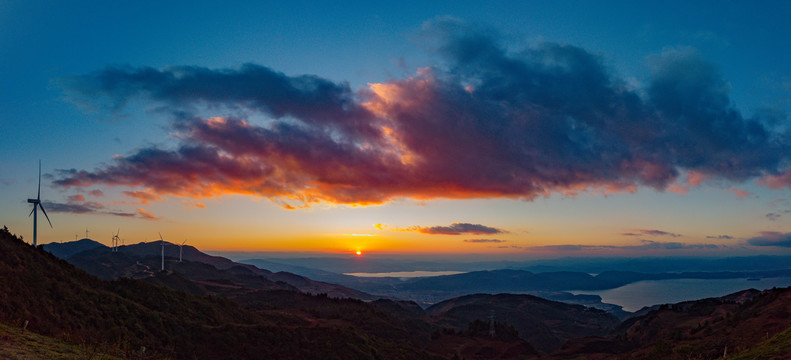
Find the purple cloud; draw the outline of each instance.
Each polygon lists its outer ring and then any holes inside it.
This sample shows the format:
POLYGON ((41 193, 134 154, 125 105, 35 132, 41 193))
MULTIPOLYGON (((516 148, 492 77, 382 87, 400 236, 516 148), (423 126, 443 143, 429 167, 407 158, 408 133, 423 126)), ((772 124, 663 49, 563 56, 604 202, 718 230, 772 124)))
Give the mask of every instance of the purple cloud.
POLYGON ((546 43, 520 51, 510 51, 497 31, 446 17, 425 23, 422 34, 442 60, 434 67, 422 69, 413 77, 372 85, 367 89, 352 92, 348 84, 334 82, 315 75, 290 76, 253 63, 226 69, 180 66, 158 69, 147 67, 112 67, 59 80, 69 97, 117 110, 134 98, 162 106, 173 114, 172 128, 182 134, 178 144, 168 148, 146 147, 92 170, 61 170, 55 183, 63 187, 105 185, 135 188, 156 196, 169 195, 193 198, 240 194, 268 197, 290 208, 314 203, 377 204, 400 198, 512 198, 531 199, 556 192, 566 194, 581 190, 632 191, 640 186, 663 190, 677 183, 682 173, 693 173, 707 179, 740 182, 760 177, 770 187, 786 186, 791 137, 765 125, 761 114, 746 119, 732 104, 727 80, 697 52, 687 48, 667 50, 653 58, 647 88, 635 90, 609 71, 599 56, 572 45, 546 43))
POLYGON ((659 242, 642 239, 640 245, 626 245, 622 246, 606 245, 580 245, 576 244, 560 245, 552 245, 530 247, 526 249, 536 251, 563 252, 578 252, 601 251, 621 250, 632 251, 648 251, 671 250, 703 250, 707 249, 711 250, 725 248, 728 246, 713 244, 692 244, 677 242, 659 242))
POLYGON ((632 232, 621 233, 622 236, 642 236, 646 235, 651 236, 663 236, 676 237, 680 237, 683 235, 668 232, 654 229, 633 229, 632 232))
POLYGON ((449 226, 416 227, 416 231, 423 234, 442 235, 454 235, 469 234, 476 235, 505 233, 504 230, 499 229, 478 224, 462 223, 454 223, 449 226))
POLYGON ((506 242, 506 240, 492 239, 465 239, 464 242, 473 243, 502 243, 506 242))
POLYGON ((747 240, 746 243, 753 246, 761 246, 784 247, 791 247, 791 233, 784 233, 768 231, 762 231, 760 236, 754 237, 747 240))
POLYGON ((56 213, 90 214, 108 215, 126 217, 136 217, 137 214, 120 211, 110 210, 105 209, 104 205, 98 202, 72 202, 64 203, 45 201, 44 206, 49 212, 56 213))

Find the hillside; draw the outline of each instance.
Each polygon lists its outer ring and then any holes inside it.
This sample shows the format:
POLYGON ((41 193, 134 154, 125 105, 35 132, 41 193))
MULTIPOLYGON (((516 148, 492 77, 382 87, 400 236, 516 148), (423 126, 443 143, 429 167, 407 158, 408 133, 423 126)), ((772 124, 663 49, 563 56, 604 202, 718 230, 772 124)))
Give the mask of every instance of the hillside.
POLYGON ((461 328, 476 320, 486 320, 491 314, 495 320, 505 322, 513 326, 522 338, 544 354, 558 349, 567 339, 596 335, 602 336, 607 334, 620 323, 616 317, 604 311, 577 305, 573 305, 551 301, 528 295, 500 294, 496 295, 476 294, 447 300, 429 307, 426 312, 437 318, 440 323, 457 328, 461 328))
POLYGON ((145 353, 156 357, 236 359, 253 358, 316 359, 365 359, 376 358, 409 359, 434 358, 413 341, 410 330, 398 326, 397 320, 367 304, 354 300, 331 299, 288 291, 258 291, 270 297, 254 296, 262 304, 256 308, 215 297, 197 296, 126 278, 112 281, 103 281, 55 257, 41 248, 34 248, 18 239, 6 229, 1 229, 0 237, 0 323, 20 324, 27 320, 29 331, 74 343, 96 344, 128 358, 145 347, 145 353))
MULTIPOLYGON (((181 247, 182 263, 178 263, 180 247, 175 244, 165 242, 166 269, 173 270, 176 266, 183 275, 198 281, 205 281, 209 278, 226 280, 234 274, 249 277, 258 277, 258 284, 251 287, 259 289, 276 289, 295 288, 310 294, 327 294, 333 297, 337 297, 373 300, 375 296, 339 285, 316 281, 295 274, 284 272, 273 272, 247 264, 238 263, 226 258, 207 254, 187 244, 181 247), (202 268, 196 265, 191 266, 183 264, 189 263, 210 265, 202 268)), ((152 276, 153 272, 161 269, 161 258, 162 244, 158 241, 120 246, 117 253, 110 252, 110 248, 95 242, 98 246, 86 247, 82 240, 77 242, 54 243, 43 245, 45 250, 55 249, 59 252, 55 255, 100 278, 107 280, 115 279, 120 277, 145 278, 152 276), (61 257, 57 254, 69 254, 61 257)))
MULTIPOLYGON (((42 247, 32 248, 4 229, 0 233, 0 287, 7 291, 0 293, 0 323, 17 324, 28 321, 28 331, 74 344, 86 344, 123 358, 232 359, 262 358, 283 359, 441 359, 472 352, 479 359, 495 359, 507 354, 513 358, 523 358, 532 352, 530 345, 517 337, 493 339, 479 333, 454 333, 440 336, 442 327, 413 303, 381 300, 372 303, 299 292, 292 288, 267 289, 260 284, 274 284, 244 266, 219 270, 212 265, 188 261, 180 263, 172 259, 167 265, 176 271, 155 271, 143 260, 135 260, 135 264, 151 273, 142 281, 125 277, 109 281, 99 279, 44 251, 42 247), (191 273, 195 281, 178 272, 191 273), (219 273, 228 278, 216 278, 219 273)), ((105 259, 124 263, 123 255, 117 252, 118 257, 105 259)))
POLYGON ((70 261, 85 261, 84 266, 98 272, 113 270, 120 280, 100 280, 43 250, 24 243, 4 228, 0 233, 0 320, 12 330, 0 340, 21 345, 16 329, 28 320, 27 332, 52 338, 52 345, 42 345, 42 349, 100 349, 107 355, 129 358, 138 357, 145 347, 145 357, 187 359, 193 358, 370 359, 534 359, 576 359, 717 359, 727 351, 728 358, 761 359, 770 356, 783 356, 790 347, 791 289, 747 290, 722 297, 664 305, 622 322, 602 310, 551 301, 528 295, 502 294, 476 294, 449 299, 424 310, 413 302, 382 299, 367 303, 359 300, 303 293, 296 287, 261 275, 273 273, 248 266, 226 266, 223 270, 206 263, 166 257, 168 271, 157 271, 161 258, 145 254, 109 253, 106 248, 96 247, 70 256, 70 261), (489 335, 490 319, 494 320, 495 335, 489 335), (144 280, 136 280, 122 274, 131 274, 144 280))
POLYGON ((748 359, 768 359, 758 354, 782 353, 782 349, 791 348, 788 341, 789 321, 791 317, 791 288, 763 290, 747 290, 719 298, 711 298, 663 306, 642 316, 626 320, 608 338, 592 337, 571 340, 552 356, 558 359, 578 359, 583 354, 588 357, 628 359, 717 359, 727 353, 729 359, 736 356, 748 359), (772 349, 765 348, 771 344, 772 349))
POLYGON ((93 358, 100 359, 109 360, 122 359, 119 357, 107 354, 106 350, 95 344, 76 344, 70 343, 57 339, 37 334, 18 327, 8 326, 0 323, 0 359, 14 360, 19 359, 49 359, 80 360, 93 358))

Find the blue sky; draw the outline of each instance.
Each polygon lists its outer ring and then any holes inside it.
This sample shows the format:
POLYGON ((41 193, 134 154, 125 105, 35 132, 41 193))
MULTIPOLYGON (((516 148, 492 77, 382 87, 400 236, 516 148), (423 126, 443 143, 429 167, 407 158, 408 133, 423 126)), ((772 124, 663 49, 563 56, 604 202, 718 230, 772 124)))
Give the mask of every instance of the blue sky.
MULTIPOLYGON (((569 162, 570 169, 585 176, 569 179, 567 174, 539 182, 539 190, 485 189, 471 177, 459 180, 455 193, 438 194, 439 184, 400 189, 364 186, 352 195, 318 191, 320 201, 305 209, 287 210, 283 205, 299 206, 292 189, 273 198, 272 190, 240 190, 237 183, 189 183, 222 188, 208 195, 172 190, 150 178, 119 183, 106 180, 52 187, 51 183, 69 178, 66 168, 95 175, 111 170, 117 158, 130 159, 147 149, 172 150, 191 141, 178 131, 195 131, 212 117, 239 118, 265 130, 274 119, 271 112, 235 108, 227 100, 208 104, 182 98, 151 97, 142 92, 128 98, 95 85, 111 66, 127 69, 118 82, 133 87, 132 76, 145 67, 170 75, 173 67, 197 67, 219 73, 240 72, 245 63, 294 80, 306 74, 346 89, 355 106, 373 106, 356 97, 376 89, 412 91, 427 69, 445 83, 495 81, 482 75, 492 64, 463 62, 460 53, 446 50, 465 34, 481 35, 503 52, 504 59, 533 61, 530 56, 571 56, 556 49, 576 49, 610 80, 619 81, 618 90, 645 100, 661 96, 658 78, 697 87, 695 74, 709 74, 727 100, 725 107, 745 120, 760 118, 762 126, 780 138, 789 127, 791 76, 786 2, 769 2, 757 6, 748 3, 522 2, 477 3, 369 2, 267 4, 259 2, 216 3, 106 2, 10 2, 0 4, 0 103, 4 141, 0 143, 0 219, 15 232, 32 237, 28 198, 35 194, 37 160, 42 159, 45 176, 43 195, 55 229, 40 229, 40 242, 69 240, 89 227, 100 241, 120 227, 130 242, 153 240, 158 232, 211 249, 257 250, 488 253, 512 257, 559 254, 574 247, 576 255, 627 254, 740 254, 785 251, 789 234, 789 186, 780 175, 790 167, 787 143, 768 148, 758 143, 751 147, 732 146, 734 159, 748 152, 778 152, 764 163, 737 163, 732 171, 704 162, 722 155, 704 153, 698 163, 677 154, 666 164, 679 173, 675 178, 657 180, 646 175, 635 181, 586 168, 582 162, 569 162), (455 224, 479 225, 502 230, 498 233, 427 234, 418 230, 455 224), (669 71, 679 60, 704 69, 681 76, 669 71), (172 111, 190 108, 201 120, 177 123, 172 111), (607 189, 613 178, 634 188, 607 189), (689 180, 700 174, 705 180, 692 187, 689 180), (113 110, 105 105, 121 100, 127 102, 113 110)), ((401 140, 413 140, 410 152, 427 158, 414 144, 432 143, 404 130, 401 140)), ((305 124, 297 108, 285 120, 305 124)), ((534 107, 541 102, 530 97, 516 108, 534 107)), ((510 165, 502 165, 490 175, 499 179, 510 165)), ((309 184, 319 183, 315 169, 308 169, 309 184)), ((392 107, 376 118, 396 119, 392 107)), ((740 134, 715 133, 723 139, 739 139, 740 134)), ((378 105, 388 107, 388 99, 380 92, 378 105)), ((664 114, 662 124, 674 124, 672 116, 664 114)), ((601 170, 613 165, 598 157, 601 170)), ((503 158, 490 155, 482 166, 503 158)), ((559 91, 565 102, 574 96, 559 91)), ((406 175, 399 182, 418 181, 406 175)), ((483 152, 472 148, 470 157, 483 152)))

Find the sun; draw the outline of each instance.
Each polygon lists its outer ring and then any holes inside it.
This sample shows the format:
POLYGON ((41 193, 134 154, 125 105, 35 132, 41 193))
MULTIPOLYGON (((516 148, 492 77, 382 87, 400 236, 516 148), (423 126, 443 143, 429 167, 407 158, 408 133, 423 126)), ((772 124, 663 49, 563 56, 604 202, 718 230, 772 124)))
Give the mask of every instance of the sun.
POLYGON ((357 256, 361 256, 362 255, 362 251, 358 250, 357 249, 356 254, 357 256))

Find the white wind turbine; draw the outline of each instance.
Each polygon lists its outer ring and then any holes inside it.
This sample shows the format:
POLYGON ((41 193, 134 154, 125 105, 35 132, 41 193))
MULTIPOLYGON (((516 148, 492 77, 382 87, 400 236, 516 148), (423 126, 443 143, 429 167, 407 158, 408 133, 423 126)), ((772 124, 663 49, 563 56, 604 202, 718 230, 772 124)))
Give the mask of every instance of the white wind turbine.
POLYGON ((34 224, 33 235, 33 246, 35 247, 37 244, 37 209, 40 208, 52 228, 52 224, 40 200, 41 174, 41 162, 39 159, 39 168, 38 187, 37 198, 33 199, 28 199, 27 202, 33 204, 33 208, 29 216, 33 215, 34 224))
POLYGON ((165 243, 162 237, 161 233, 159 233, 161 244, 161 270, 163 271, 165 270, 164 263, 165 265, 164 254, 164 249, 165 243))
POLYGON ((112 247, 111 252, 116 252, 118 251, 118 247, 120 240, 119 233, 120 235, 120 227, 117 232, 112 238, 112 247))
POLYGON ((179 262, 182 262, 182 259, 183 247, 187 240, 183 240, 185 241, 180 245, 179 246, 179 262))

